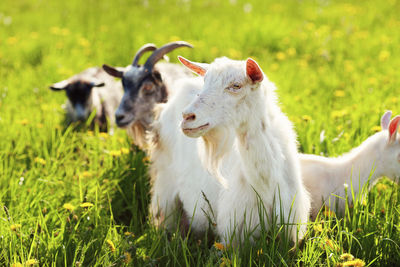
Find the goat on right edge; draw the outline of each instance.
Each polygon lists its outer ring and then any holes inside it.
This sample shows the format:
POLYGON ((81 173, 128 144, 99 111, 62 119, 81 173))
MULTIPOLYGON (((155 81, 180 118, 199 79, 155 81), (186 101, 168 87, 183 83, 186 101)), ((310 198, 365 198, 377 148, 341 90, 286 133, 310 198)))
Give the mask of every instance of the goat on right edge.
POLYGON ((392 112, 388 110, 381 118, 381 131, 368 138, 361 145, 345 155, 335 158, 329 158, 317 155, 303 154, 299 154, 301 165, 303 181, 312 198, 311 207, 311 217, 315 219, 321 207, 330 204, 329 208, 335 207, 335 202, 338 202, 339 211, 343 212, 345 207, 345 193, 344 184, 349 185, 348 194, 349 199, 351 199, 351 191, 350 187, 352 184, 355 195, 358 194, 363 186, 368 180, 372 183, 378 178, 384 176, 393 179, 400 177, 400 138, 397 137, 397 133, 400 122, 400 115, 390 120, 392 112), (339 198, 332 195, 343 197, 339 198))

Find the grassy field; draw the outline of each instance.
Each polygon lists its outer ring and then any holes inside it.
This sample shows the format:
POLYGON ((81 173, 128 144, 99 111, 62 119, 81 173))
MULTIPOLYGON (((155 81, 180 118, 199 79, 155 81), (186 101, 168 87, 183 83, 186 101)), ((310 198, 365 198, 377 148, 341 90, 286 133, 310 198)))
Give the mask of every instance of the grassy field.
POLYGON ((136 50, 145 43, 150 42, 160 45, 173 40, 185 40, 195 45, 195 49, 182 49, 171 54, 171 61, 176 62, 178 53, 192 60, 210 62, 216 57, 225 56, 235 59, 255 58, 271 80, 277 84, 282 108, 294 123, 302 152, 335 156, 350 150, 376 131, 380 117, 387 108, 399 114, 400 84, 400 1, 293 1, 277 2, 261 0, 247 2, 239 0, 210 1, 171 0, 117 1, 93 0, 82 1, 2 0, 0 6, 0 203, 0 266, 38 265, 43 266, 167 266, 228 266, 232 265, 253 266, 337 266, 346 262, 339 256, 348 252, 360 260, 353 264, 377 266, 400 266, 400 198, 397 185, 385 178, 373 187, 365 202, 358 201, 342 217, 327 213, 309 227, 309 231, 302 245, 293 249, 283 240, 274 238, 278 230, 266 233, 254 246, 246 245, 239 249, 221 247, 205 237, 183 237, 176 233, 168 234, 151 226, 148 220, 149 186, 146 155, 133 146, 123 130, 117 130, 113 136, 95 131, 78 130, 64 125, 64 112, 61 106, 65 100, 64 94, 51 92, 48 86, 88 67, 105 63, 123 66, 130 63, 136 50), (323 130, 326 138, 320 143, 320 135, 323 130))

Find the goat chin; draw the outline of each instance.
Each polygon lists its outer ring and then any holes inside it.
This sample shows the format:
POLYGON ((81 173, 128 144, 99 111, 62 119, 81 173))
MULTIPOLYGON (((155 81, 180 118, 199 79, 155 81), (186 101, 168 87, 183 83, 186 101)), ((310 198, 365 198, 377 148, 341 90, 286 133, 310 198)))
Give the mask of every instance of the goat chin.
POLYGON ((140 148, 143 150, 144 149, 146 149, 147 145, 145 134, 146 134, 146 130, 144 126, 139 122, 134 122, 127 128, 127 132, 128 134, 132 139, 134 143, 135 144, 140 148))

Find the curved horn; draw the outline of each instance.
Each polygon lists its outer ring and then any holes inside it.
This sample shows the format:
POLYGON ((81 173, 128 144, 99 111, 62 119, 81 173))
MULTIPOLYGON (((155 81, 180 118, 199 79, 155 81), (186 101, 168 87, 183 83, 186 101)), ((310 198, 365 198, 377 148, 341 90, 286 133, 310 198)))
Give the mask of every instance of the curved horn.
POLYGON ((187 47, 192 48, 194 47, 190 44, 186 42, 182 41, 175 41, 177 42, 172 42, 165 45, 159 48, 149 57, 144 66, 146 69, 151 70, 156 63, 166 54, 175 49, 181 47, 187 47))
POLYGON ((157 48, 154 44, 150 43, 143 45, 138 51, 135 56, 132 64, 133 66, 137 66, 138 64, 138 62, 143 54, 148 51, 153 51, 157 49, 157 48))

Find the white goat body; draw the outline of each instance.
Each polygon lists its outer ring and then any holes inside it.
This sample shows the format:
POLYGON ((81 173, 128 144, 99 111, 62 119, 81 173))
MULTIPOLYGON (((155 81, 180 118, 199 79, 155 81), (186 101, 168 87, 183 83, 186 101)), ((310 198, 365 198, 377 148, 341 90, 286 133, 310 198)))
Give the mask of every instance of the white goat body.
POLYGON ((344 211, 346 196, 351 200, 351 185, 356 196, 369 179, 371 184, 379 177, 386 176, 393 179, 400 176, 400 144, 398 138, 396 141, 396 134, 399 121, 399 115, 389 123, 391 114, 389 110, 382 116, 381 123, 382 130, 367 139, 358 147, 340 157, 334 158, 329 158, 315 155, 303 154, 299 155, 301 165, 303 181, 312 198, 312 209, 311 214, 312 218, 316 217, 320 209, 324 204, 331 208, 335 207, 337 202, 340 213, 344 211), (348 196, 345 195, 344 183, 348 186, 348 196))

